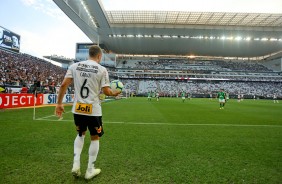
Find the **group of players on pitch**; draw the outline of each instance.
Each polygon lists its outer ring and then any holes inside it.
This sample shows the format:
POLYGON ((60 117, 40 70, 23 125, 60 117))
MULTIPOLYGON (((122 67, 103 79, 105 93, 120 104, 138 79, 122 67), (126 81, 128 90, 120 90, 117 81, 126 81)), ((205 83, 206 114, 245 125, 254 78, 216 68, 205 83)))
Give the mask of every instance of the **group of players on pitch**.
MULTIPOLYGON (((228 99, 229 99, 229 95, 225 93, 223 89, 220 89, 220 90, 217 95, 218 100, 219 98, 220 109, 224 109, 225 104, 228 99)), ((158 92, 154 92, 150 91, 147 96, 148 101, 150 101, 153 99, 151 98, 156 98, 158 102, 160 97, 160 96, 158 92)), ((182 102, 185 102, 186 98, 186 94, 185 92, 181 92, 181 96, 182 102)), ((189 100, 190 100, 192 96, 190 95, 192 94, 188 93, 187 96, 189 100)), ((210 94, 210 99, 212 99, 212 94, 210 94)), ((176 96, 178 99, 178 94, 176 96)))
MULTIPOLYGON (((151 98, 156 98, 158 102, 160 98, 160 96, 158 92, 155 92, 149 91, 147 97, 148 101, 150 101, 153 99, 151 98)), ((182 102, 184 102, 186 98, 186 94, 185 92, 181 92, 181 95, 180 93, 182 100, 182 102)), ((191 99, 192 95, 189 93, 188 92, 187 96, 189 100, 191 99)), ((178 99, 178 95, 179 95, 177 92, 176 96, 178 99)), ((169 96, 172 97, 172 96, 173 95, 169 96)))
MULTIPOLYGON (((218 98, 220 107, 220 109, 224 109, 225 104, 229 99, 229 94, 225 92, 224 93, 224 89, 219 89, 221 90, 217 93, 216 98, 218 98)), ((156 98, 158 102, 160 97, 160 96, 158 92, 154 92, 150 91, 149 90, 147 98, 149 102, 150 100, 151 102, 152 98, 156 98)), ((193 96, 189 93, 186 94, 183 90, 183 92, 181 92, 181 96, 182 102, 185 102, 187 96, 190 101, 192 97, 193 96)), ((275 95, 274 93, 273 98, 273 102, 275 103, 279 103, 276 93, 275 95)), ((243 99, 244 95, 240 94, 238 94, 238 102, 241 102, 243 99)), ((210 101, 213 97, 212 93, 210 93, 209 97, 210 101)), ((178 99, 178 95, 179 95, 177 92, 176 96, 178 99)), ((256 97, 254 94, 254 99, 255 101, 256 97)))

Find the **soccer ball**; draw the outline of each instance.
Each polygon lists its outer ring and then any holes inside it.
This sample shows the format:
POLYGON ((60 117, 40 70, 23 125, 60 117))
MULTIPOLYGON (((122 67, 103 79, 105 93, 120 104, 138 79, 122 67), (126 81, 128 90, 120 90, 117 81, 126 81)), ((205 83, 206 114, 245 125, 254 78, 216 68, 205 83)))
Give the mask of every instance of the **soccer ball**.
POLYGON ((111 82, 110 85, 111 89, 114 91, 122 91, 123 87, 123 83, 122 82, 118 80, 115 80, 111 82))

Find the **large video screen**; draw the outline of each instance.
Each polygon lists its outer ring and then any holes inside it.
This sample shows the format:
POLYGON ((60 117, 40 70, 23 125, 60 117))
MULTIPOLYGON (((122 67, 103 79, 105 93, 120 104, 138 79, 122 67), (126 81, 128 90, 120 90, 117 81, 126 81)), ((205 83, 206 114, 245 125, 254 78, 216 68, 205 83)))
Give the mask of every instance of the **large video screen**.
POLYGON ((0 47, 11 50, 17 52, 21 51, 20 50, 20 36, 17 34, 8 30, 3 27, 0 26, 0 47))

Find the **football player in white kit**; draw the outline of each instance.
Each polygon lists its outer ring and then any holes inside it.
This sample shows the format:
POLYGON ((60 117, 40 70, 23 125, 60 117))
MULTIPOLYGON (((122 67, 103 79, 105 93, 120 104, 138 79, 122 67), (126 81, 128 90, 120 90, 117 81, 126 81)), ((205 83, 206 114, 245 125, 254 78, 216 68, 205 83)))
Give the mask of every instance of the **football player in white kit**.
POLYGON ((273 99, 274 103, 279 103, 279 101, 277 99, 277 95, 275 94, 273 94, 273 99))
POLYGON ((72 109, 74 116, 74 120, 78 134, 77 135, 74 142, 74 156, 72 172, 73 176, 78 177, 81 175, 80 168, 80 157, 83 147, 86 130, 88 129, 90 133, 91 141, 89 148, 89 157, 88 166, 85 175, 85 179, 90 179, 97 175, 101 172, 101 169, 97 169, 94 165, 99 151, 99 139, 104 134, 102 120, 102 111, 99 96, 101 89, 106 96, 116 96, 121 92, 113 92, 110 87, 109 77, 106 68, 99 64, 102 57, 102 51, 99 46, 94 45, 89 48, 89 58, 88 60, 72 64, 67 71, 67 72, 58 93, 58 102, 55 111, 56 115, 61 118, 64 111, 64 108, 62 103, 64 95, 69 85, 73 82, 75 90, 75 97, 72 109))
POLYGON ((239 98, 237 99, 239 103, 241 100, 241 95, 239 93, 237 97, 239 98))
POLYGON ((159 92, 156 92, 156 98, 158 102, 159 100, 159 92))

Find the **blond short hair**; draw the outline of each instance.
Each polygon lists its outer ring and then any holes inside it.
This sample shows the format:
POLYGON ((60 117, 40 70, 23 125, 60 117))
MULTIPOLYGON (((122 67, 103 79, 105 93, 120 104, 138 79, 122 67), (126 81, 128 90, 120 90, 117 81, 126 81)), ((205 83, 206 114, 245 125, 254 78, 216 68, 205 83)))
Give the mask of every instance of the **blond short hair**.
POLYGON ((89 56, 92 57, 96 57, 100 54, 102 54, 102 52, 101 48, 97 45, 92 45, 89 49, 89 56))

